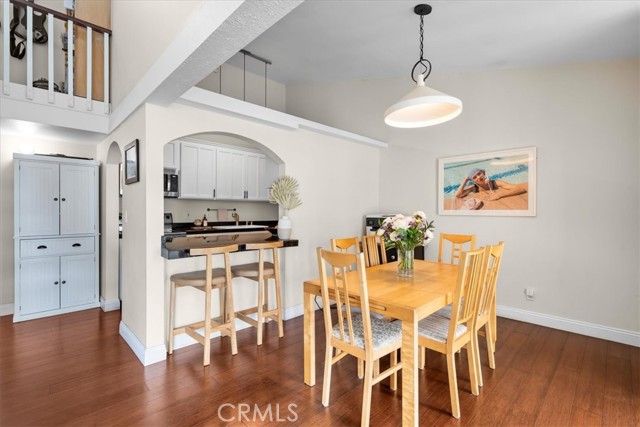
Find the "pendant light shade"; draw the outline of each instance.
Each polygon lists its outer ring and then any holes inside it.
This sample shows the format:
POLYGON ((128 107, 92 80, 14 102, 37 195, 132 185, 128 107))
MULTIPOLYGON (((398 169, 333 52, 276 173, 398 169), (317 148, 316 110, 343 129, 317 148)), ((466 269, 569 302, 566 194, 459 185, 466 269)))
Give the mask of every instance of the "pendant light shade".
POLYGON ((419 128, 439 124, 457 117, 462 111, 462 103, 460 99, 448 95, 426 86, 425 81, 431 72, 431 62, 423 57, 423 36, 424 16, 429 14, 432 9, 430 5, 422 4, 414 7, 414 12, 420 16, 420 57, 411 71, 411 77, 416 83, 416 87, 406 95, 386 110, 385 115, 385 123, 390 126, 402 128, 419 128), (417 79, 413 77, 418 65, 423 68, 417 79))
POLYGON ((385 123, 390 126, 402 128, 413 128, 424 127, 439 124, 452 119, 459 115, 462 111, 462 103, 460 99, 450 96, 431 88, 425 86, 424 77, 422 74, 418 76, 418 81, 416 87, 406 95, 386 110, 385 115, 385 123))

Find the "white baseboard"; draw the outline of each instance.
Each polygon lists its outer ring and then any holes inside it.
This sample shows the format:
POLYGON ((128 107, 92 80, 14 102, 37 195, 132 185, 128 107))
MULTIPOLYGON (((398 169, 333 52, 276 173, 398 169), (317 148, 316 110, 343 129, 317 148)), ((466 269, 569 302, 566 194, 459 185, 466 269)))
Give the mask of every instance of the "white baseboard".
POLYGON ((10 315, 14 313, 14 304, 4 304, 0 305, 0 316, 10 315))
POLYGON ((119 304, 121 304, 119 299, 112 300, 106 301, 101 295, 100 300, 100 305, 103 311, 105 312, 119 310, 121 305, 119 304))
POLYGON ((165 360, 167 355, 167 350, 164 344, 149 348, 145 348, 144 344, 137 337, 126 325, 122 320, 119 327, 119 333, 127 343, 134 353, 145 367, 146 366, 165 360))
POLYGON ((552 328, 620 343, 640 347, 640 333, 616 328, 599 325, 566 318, 498 305, 496 308, 498 316, 552 328))

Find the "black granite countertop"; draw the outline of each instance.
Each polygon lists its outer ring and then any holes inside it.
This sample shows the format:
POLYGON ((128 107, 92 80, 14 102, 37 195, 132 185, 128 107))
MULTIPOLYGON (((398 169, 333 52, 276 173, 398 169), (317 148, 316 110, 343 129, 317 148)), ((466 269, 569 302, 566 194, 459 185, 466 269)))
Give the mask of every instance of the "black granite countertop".
POLYGON ((257 221, 241 221, 237 225, 235 221, 217 222, 209 222, 207 227, 197 226, 193 223, 174 223, 171 232, 166 232, 164 236, 173 236, 186 235, 203 234, 226 233, 234 231, 241 232, 267 230, 273 235, 277 235, 277 220, 259 220, 257 221), (240 230, 220 229, 216 227, 233 227, 235 226, 239 226, 243 228, 240 230))

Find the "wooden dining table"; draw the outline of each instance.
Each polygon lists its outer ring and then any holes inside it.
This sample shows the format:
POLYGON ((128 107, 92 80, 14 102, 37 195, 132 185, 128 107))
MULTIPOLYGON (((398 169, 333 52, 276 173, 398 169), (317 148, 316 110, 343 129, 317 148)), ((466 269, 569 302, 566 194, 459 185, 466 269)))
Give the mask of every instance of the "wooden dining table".
MULTIPOLYGON (((418 321, 452 302, 454 290, 457 278, 458 266, 428 261, 414 260, 414 277, 408 278, 399 277, 397 273, 398 262, 389 263, 367 268, 366 273, 368 287, 370 310, 402 321, 402 336, 401 359, 403 364, 402 373, 402 426, 417 426, 419 417, 418 386, 417 376, 418 372, 418 321)), ((304 281, 304 383, 310 386, 315 386, 315 316, 314 298, 321 293, 320 278, 304 281)), ((349 273, 357 280, 355 271, 349 273)))

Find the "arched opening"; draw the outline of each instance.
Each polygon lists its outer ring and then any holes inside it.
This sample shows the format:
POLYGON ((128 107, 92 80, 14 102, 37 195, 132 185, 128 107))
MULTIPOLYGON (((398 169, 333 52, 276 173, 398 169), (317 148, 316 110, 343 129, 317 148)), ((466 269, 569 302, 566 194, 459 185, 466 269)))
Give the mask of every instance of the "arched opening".
POLYGON ((113 141, 110 145, 103 169, 101 183, 102 190, 101 213, 101 251, 100 274, 100 299, 102 310, 107 311, 120 309, 123 299, 121 285, 122 279, 121 263, 122 257, 120 241, 121 237, 121 224, 119 220, 121 211, 121 174, 122 152, 117 142, 113 141))
MULTIPOLYGON (((178 181, 178 192, 165 193, 164 212, 171 215, 174 222, 183 223, 194 222, 208 215, 208 221, 233 221, 232 214, 239 216, 240 222, 262 220, 277 220, 279 216, 278 206, 267 203, 268 189, 274 179, 284 173, 284 165, 279 156, 266 146, 255 140, 236 134, 212 131, 188 135, 166 143, 164 147, 164 159, 165 187, 173 174, 178 181), (249 174, 259 185, 256 195, 251 193, 245 188, 240 190, 234 175, 238 171, 243 152, 250 154, 245 160, 252 163, 243 173, 249 174), (200 178, 214 182, 208 186, 196 181, 200 178), (198 169, 204 166, 208 172, 203 174, 198 169), (205 151, 209 146, 217 150, 216 152, 205 151), (254 177, 252 169, 254 166, 258 168, 254 177), (206 167, 206 162, 211 162, 212 167, 206 167), (253 152, 258 157, 250 157, 253 152)), ((165 191, 171 190, 170 186, 165 191)))

